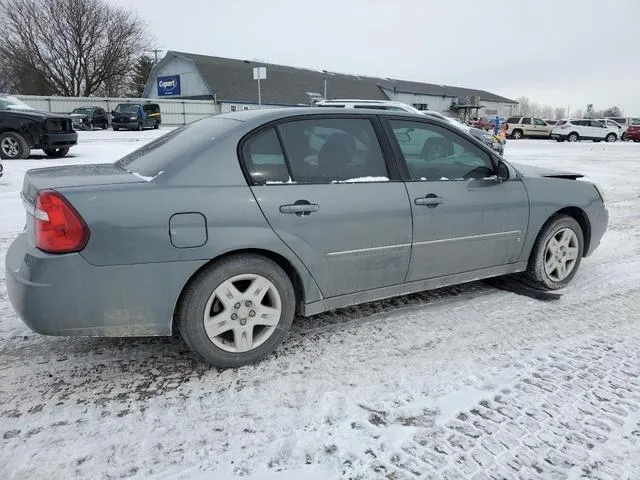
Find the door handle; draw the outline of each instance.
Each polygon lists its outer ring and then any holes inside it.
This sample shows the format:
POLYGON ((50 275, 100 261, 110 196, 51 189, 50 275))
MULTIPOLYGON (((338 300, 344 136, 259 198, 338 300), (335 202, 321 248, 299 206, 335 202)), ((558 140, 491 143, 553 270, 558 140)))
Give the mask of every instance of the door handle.
POLYGON ((416 198, 414 201, 416 205, 425 206, 430 208, 434 208, 440 204, 444 202, 442 199, 430 193, 428 196, 416 198))
POLYGON ((306 202, 307 203, 302 203, 302 201, 298 201, 301 203, 296 202, 295 204, 281 205, 278 210, 282 213, 301 215, 308 215, 315 212, 319 211, 319 205, 306 202))

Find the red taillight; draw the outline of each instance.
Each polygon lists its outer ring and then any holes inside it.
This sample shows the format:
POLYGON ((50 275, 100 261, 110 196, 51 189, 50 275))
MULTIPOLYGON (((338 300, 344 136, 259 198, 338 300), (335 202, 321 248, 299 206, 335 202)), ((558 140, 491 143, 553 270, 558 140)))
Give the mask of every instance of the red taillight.
POLYGON ((35 226, 36 248, 49 253, 69 253, 79 251, 85 247, 89 237, 89 230, 83 219, 73 207, 60 193, 50 190, 43 190, 38 193, 35 214, 35 226))

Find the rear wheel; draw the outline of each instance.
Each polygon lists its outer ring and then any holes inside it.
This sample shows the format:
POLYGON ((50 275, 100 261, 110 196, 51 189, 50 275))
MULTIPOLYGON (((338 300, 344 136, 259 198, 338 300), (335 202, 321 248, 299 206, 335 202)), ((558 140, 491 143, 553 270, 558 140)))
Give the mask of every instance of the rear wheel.
POLYGON ((617 140, 617 136, 613 133, 609 133, 606 137, 605 140, 610 143, 614 142, 617 140))
POLYGON ((177 327, 188 346, 208 362, 219 367, 237 367, 258 361, 272 352, 287 335, 295 313, 295 293, 290 279, 281 267, 264 257, 256 255, 242 255, 230 257, 214 263, 197 274, 187 287, 177 310, 177 327))
POLYGON ((24 137, 15 132, 7 132, 0 134, 0 158, 5 159, 25 159, 29 157, 30 153, 30 148, 24 137))
POLYGON ((160 121, 156 121, 154 124, 153 128, 155 129, 159 129, 160 123, 160 121))
POLYGON ((517 129, 513 131, 511 136, 512 136, 513 139, 520 139, 523 137, 523 133, 522 130, 517 129))
POLYGON ((112 127, 114 131, 119 131, 119 127, 115 126, 112 127))
POLYGON ((575 275, 579 267, 583 253, 584 241, 582 229, 575 219, 567 215, 555 215, 542 228, 534 245, 529 261, 525 277, 532 286, 546 290, 553 290, 565 287, 575 275))
POLYGON ((70 149, 70 147, 64 147, 62 148, 44 148, 43 150, 47 157, 52 158, 61 158, 67 155, 70 149))
POLYGON ((568 135, 567 140, 570 142, 577 142, 579 139, 579 135, 575 132, 573 132, 568 135))

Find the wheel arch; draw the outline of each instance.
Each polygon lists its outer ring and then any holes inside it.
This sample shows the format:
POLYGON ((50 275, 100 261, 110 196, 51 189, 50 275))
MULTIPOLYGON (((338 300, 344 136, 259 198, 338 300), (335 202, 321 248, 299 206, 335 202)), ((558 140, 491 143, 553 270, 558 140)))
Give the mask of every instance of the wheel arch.
POLYGON ((269 250, 256 248, 245 248, 226 252, 208 261, 194 272, 185 283, 182 288, 174 306, 172 322, 172 332, 176 332, 176 313, 182 301, 188 286, 199 273, 212 264, 228 257, 246 255, 258 255, 267 258, 275 263, 283 269, 291 281, 293 286, 296 301, 295 314, 301 314, 303 310, 303 306, 305 298, 305 288, 300 274, 293 264, 287 258, 280 254, 269 250))
MULTIPOLYGON (((566 215, 577 221, 583 233, 583 258, 589 250, 591 238, 591 223, 585 211, 578 207, 572 206, 568 206, 554 212, 543 224, 537 234, 536 239, 537 239, 544 228, 557 217, 561 215, 566 215)), ((533 250, 530 254, 530 259, 533 254, 533 250)))

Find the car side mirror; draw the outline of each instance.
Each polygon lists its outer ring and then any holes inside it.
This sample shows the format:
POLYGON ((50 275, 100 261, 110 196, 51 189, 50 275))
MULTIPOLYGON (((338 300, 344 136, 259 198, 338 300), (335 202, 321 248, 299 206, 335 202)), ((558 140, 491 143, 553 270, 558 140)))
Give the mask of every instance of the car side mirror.
POLYGON ((499 161, 498 163, 496 175, 497 175, 498 180, 502 181, 507 180, 510 178, 509 169, 507 166, 503 161, 499 161))

